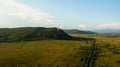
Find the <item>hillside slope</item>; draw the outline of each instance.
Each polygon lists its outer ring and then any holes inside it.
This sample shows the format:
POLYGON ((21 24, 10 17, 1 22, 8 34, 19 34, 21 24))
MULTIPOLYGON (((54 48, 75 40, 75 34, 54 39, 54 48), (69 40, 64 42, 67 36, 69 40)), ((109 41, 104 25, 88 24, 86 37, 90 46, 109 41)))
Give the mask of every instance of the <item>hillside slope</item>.
POLYGON ((22 28, 1 28, 0 31, 0 41, 23 41, 36 40, 51 39, 71 39, 71 37, 65 33, 65 32, 60 29, 56 28, 49 28, 35 27, 24 27, 22 28))

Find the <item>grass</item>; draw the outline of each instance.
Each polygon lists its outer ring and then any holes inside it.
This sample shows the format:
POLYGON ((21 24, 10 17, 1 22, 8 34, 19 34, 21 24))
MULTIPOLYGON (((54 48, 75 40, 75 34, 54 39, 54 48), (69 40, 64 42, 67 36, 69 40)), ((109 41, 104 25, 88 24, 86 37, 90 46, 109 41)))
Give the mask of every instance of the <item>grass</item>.
POLYGON ((111 37, 110 35, 108 36, 97 37, 98 43, 98 48, 96 56, 95 67, 119 67, 120 65, 120 37, 119 36, 117 37, 111 37))
POLYGON ((97 47, 95 59, 94 62, 95 60, 94 65, 94 67, 120 67, 120 35, 119 34, 115 35, 116 34, 109 35, 111 34, 107 35, 109 34, 102 34, 92 35, 88 35, 80 34, 82 35, 76 34, 71 34, 72 36, 81 37, 81 36, 84 37, 92 37, 96 38, 97 42, 97 47))
POLYGON ((91 50, 91 48, 93 44, 93 42, 89 41, 75 41, 59 40, 42 40, 44 41, 39 41, 23 42, 18 42, 4 43, 0 43, 0 67, 87 67, 88 60, 90 56, 91 50))

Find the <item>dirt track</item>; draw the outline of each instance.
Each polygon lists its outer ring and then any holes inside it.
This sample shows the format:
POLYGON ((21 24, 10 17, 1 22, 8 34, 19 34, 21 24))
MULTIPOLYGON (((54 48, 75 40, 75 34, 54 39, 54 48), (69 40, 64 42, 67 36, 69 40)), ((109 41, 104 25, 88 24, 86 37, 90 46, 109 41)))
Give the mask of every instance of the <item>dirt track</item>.
POLYGON ((89 62, 89 66, 87 67, 93 67, 94 59, 95 54, 96 54, 97 42, 96 40, 93 46, 93 49, 91 55, 89 62))

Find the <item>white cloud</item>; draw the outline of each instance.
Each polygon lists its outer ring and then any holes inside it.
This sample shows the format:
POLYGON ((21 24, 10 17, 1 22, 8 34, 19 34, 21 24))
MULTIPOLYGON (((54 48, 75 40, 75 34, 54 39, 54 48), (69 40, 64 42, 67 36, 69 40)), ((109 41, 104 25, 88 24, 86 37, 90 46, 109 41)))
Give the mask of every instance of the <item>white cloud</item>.
POLYGON ((81 29, 87 29, 88 27, 88 26, 84 24, 80 24, 79 27, 81 29))
POLYGON ((95 29, 110 29, 108 28, 113 29, 120 29, 120 23, 110 23, 106 24, 101 24, 94 26, 82 24, 79 25, 79 29, 88 29, 86 30, 95 29))
POLYGON ((14 25, 19 26, 23 26, 21 25, 26 26, 39 25, 37 26, 41 25, 40 26, 44 25, 42 26, 47 25, 56 25, 57 23, 56 24, 54 16, 52 16, 47 13, 40 10, 38 10, 24 4, 22 4, 18 2, 15 1, 17 0, 0 0, 0 26, 4 27, 6 27, 1 25, 12 26, 16 26, 14 25))
POLYGON ((102 24, 97 26, 96 28, 100 29, 109 28, 120 28, 120 23, 111 23, 107 24, 102 24))

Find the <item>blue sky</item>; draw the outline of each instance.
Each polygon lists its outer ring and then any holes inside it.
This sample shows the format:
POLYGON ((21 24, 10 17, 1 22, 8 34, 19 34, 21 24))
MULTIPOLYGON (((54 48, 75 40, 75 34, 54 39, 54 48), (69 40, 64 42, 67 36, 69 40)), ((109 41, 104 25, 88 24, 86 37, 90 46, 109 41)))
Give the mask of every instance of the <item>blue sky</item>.
POLYGON ((2 13, 0 20, 1 21, 0 24, 1 27, 14 27, 31 26, 36 26, 53 27, 57 27, 69 29, 75 28, 76 29, 98 29, 111 28, 115 28, 120 29, 120 7, 119 9, 120 4, 120 0, 3 0, 5 1, 1 0, 1 3, 4 5, 0 5, 0 6, 4 7, 3 6, 7 8, 1 9, 4 13, 2 13), (6 18, 10 21, 8 21, 2 20, 6 18), (13 4, 8 3, 6 2, 10 2, 13 4), (12 9, 7 9, 10 8, 12 9), (8 13, 10 14, 5 14, 8 13), (15 6, 17 7, 14 7, 15 6))

